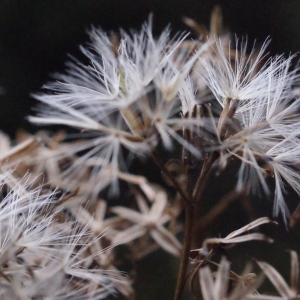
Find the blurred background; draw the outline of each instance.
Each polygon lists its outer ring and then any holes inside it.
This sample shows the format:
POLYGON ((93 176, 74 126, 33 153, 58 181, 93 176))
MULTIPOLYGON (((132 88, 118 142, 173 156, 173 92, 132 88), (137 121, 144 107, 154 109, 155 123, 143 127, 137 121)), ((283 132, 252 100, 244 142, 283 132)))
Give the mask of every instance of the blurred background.
MULTIPOLYGON (((92 25, 99 26, 108 31, 115 31, 121 28, 128 29, 139 29, 142 23, 153 13, 154 33, 159 34, 169 23, 174 32, 190 29, 181 21, 183 16, 189 17, 201 24, 208 26, 212 9, 217 4, 222 7, 224 27, 234 35, 247 36, 250 45, 256 40, 259 45, 269 36, 272 40, 268 50, 273 55, 283 53, 287 56, 300 50, 300 0, 225 0, 221 1, 209 0, 66 0, 0 0, 0 129, 13 137, 17 129, 21 128, 34 132, 38 130, 26 121, 25 117, 34 113, 35 100, 30 97, 31 93, 38 92, 43 84, 50 80, 53 73, 62 72, 69 53, 78 58, 82 57, 77 45, 84 44, 89 40, 86 32, 92 25)), ((137 267, 137 299, 172 299, 177 262, 161 251, 151 254, 150 260, 146 258, 137 267), (160 286, 149 288, 151 280, 158 281, 160 286)), ((289 254, 285 251, 291 247, 299 253, 300 247, 299 226, 292 230, 288 230, 284 227, 276 231, 270 230, 269 234, 275 236, 279 241, 273 246, 259 244, 259 247, 238 246, 230 255, 236 258, 246 253, 241 261, 236 263, 237 271, 241 271, 244 265, 244 259, 255 257, 267 260, 277 266, 281 266, 286 275, 289 271, 289 254)), ((241 207, 236 205, 212 229, 213 234, 223 236, 237 228, 236 224, 245 225, 245 213, 237 214, 241 207)), ((273 204, 269 203, 266 208, 258 204, 257 208, 264 216, 264 211, 270 212, 273 204)), ((222 190, 222 183, 226 186, 226 178, 220 178, 214 184, 222 190)))
POLYGON ((170 23, 174 32, 181 30, 190 30, 187 26, 182 23, 182 17, 187 16, 194 19, 199 23, 208 26, 211 12, 215 4, 219 4, 223 12, 224 26, 233 34, 247 36, 251 44, 256 39, 260 44, 270 35, 272 42, 268 49, 272 54, 279 53, 294 53, 300 51, 300 0, 225 0, 221 1, 209 0, 125 0, 32 0, 28 1, 16 0, 0 0, 0 75, 1 97, 0 122, 2 130, 12 135, 20 127, 28 129, 32 127, 24 120, 24 116, 30 114, 35 103, 30 97, 30 93, 37 92, 43 84, 51 79, 51 73, 63 71, 69 53, 76 57, 81 57, 77 45, 84 44, 88 41, 86 32, 92 25, 99 26, 108 31, 123 28, 127 30, 131 28, 138 29, 152 12, 154 16, 154 30, 157 34, 170 23))

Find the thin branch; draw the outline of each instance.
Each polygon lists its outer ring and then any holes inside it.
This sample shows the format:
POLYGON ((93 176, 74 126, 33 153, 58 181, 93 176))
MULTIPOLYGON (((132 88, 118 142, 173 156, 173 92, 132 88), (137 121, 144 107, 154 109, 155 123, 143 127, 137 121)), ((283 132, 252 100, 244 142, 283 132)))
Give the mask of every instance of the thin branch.
POLYGON ((180 195, 186 206, 189 206, 191 202, 191 200, 181 186, 177 180, 168 169, 161 160, 159 156, 156 151, 153 151, 152 153, 152 157, 154 161, 159 167, 161 170, 168 178, 172 183, 174 187, 180 195))
POLYGON ((175 291, 175 295, 174 300, 180 300, 185 286, 186 280, 186 276, 188 265, 190 254, 192 238, 193 216, 193 209, 191 205, 186 205, 186 209, 185 210, 186 214, 186 219, 185 230, 184 239, 183 250, 178 277, 175 291))

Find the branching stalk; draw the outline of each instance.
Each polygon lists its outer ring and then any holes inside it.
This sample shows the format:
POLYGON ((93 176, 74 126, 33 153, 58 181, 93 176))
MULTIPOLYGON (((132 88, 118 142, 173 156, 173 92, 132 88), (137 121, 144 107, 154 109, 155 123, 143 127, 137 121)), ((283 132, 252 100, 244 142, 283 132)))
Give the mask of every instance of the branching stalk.
POLYGON ((186 216, 185 224, 184 243, 182 255, 180 265, 177 282, 175 291, 175 295, 174 300, 180 300, 185 286, 186 281, 186 277, 188 266, 189 260, 192 241, 193 216, 193 208, 191 204, 185 206, 185 218, 186 216))
POLYGON ((183 189, 177 180, 168 169, 161 160, 158 154, 154 151, 152 154, 152 157, 155 162, 159 167, 161 170, 168 178, 172 183, 174 187, 180 195, 185 204, 186 205, 191 202, 191 200, 183 189))

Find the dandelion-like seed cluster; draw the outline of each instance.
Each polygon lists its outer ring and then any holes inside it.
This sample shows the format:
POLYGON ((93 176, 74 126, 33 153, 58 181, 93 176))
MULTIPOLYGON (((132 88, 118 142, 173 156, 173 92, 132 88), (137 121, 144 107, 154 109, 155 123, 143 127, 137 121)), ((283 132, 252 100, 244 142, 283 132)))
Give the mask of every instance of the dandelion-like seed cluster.
POLYGON ((118 172, 128 171, 124 149, 137 156, 149 156, 159 144, 170 150, 177 142, 201 161, 206 153, 216 152, 219 156, 215 163, 223 169, 231 158, 241 161, 237 179, 237 190, 246 187, 248 191, 256 192, 261 186, 266 194, 271 193, 265 179, 272 176, 276 182, 274 212, 277 216, 280 210, 285 216, 289 214, 284 199, 286 182, 299 194, 299 158, 299 118, 297 112, 300 99, 294 99, 292 88, 298 78, 296 70, 291 70, 292 55, 286 59, 282 56, 271 57, 263 64, 268 40, 257 53, 254 48, 250 54, 246 54, 247 42, 236 41, 236 50, 226 49, 222 40, 217 39, 195 44, 194 47, 183 47, 184 37, 170 39, 170 33, 167 29, 156 40, 152 35, 150 22, 144 25, 141 32, 130 35, 122 32, 119 46, 114 45, 107 35, 99 29, 91 29, 90 36, 92 41, 87 48, 80 48, 90 61, 90 65, 84 65, 77 61, 68 64, 67 75, 57 75, 57 81, 44 86, 51 93, 34 95, 38 100, 47 105, 41 109, 38 117, 29 117, 32 122, 43 124, 61 124, 81 129, 80 142, 64 150, 68 155, 85 152, 65 173, 73 180, 75 176, 79 181, 83 166, 91 166, 91 179, 101 188, 111 183, 116 191, 118 172), (204 100, 198 92, 198 76, 213 95, 212 99, 204 100), (189 131, 194 133, 193 139, 186 139, 182 131, 189 131))
MULTIPOLYGON (((285 201, 285 194, 291 189, 300 194, 299 98, 295 97, 294 88, 299 79, 297 68, 293 69, 293 56, 285 57, 281 55, 269 58, 266 52, 269 39, 258 50, 253 47, 249 54, 247 41, 236 38, 233 46, 228 36, 215 37, 213 33, 191 41, 186 34, 172 36, 168 27, 159 37, 153 37, 151 16, 140 31, 111 36, 96 28, 89 30, 90 42, 80 48, 89 63, 85 64, 74 58, 68 63, 65 74, 58 74, 54 81, 44 85, 45 92, 32 95, 40 102, 37 115, 28 117, 31 122, 43 125, 62 125, 67 132, 52 134, 42 131, 33 136, 19 132, 17 145, 12 147, 7 136, 1 134, 1 159, 0 174, 2 197, 0 203, 0 299, 105 299, 109 294, 133 298, 134 293, 131 285, 134 276, 124 274, 115 246, 126 244, 132 264, 158 248, 182 259, 175 295, 176 300, 180 299, 186 280, 188 261, 196 267, 189 273, 191 286, 198 285, 202 299, 292 299, 298 295, 298 256, 292 251, 292 262, 297 265, 292 270, 294 280, 290 289, 279 273, 267 263, 258 262, 259 266, 277 289, 280 297, 260 295, 256 290, 263 278, 247 271, 242 277, 230 271, 230 263, 224 258, 217 264, 211 258, 220 249, 243 242, 254 241, 273 242, 262 233, 249 233, 253 228, 266 223, 274 223, 268 217, 260 218, 222 238, 202 239, 202 233, 236 198, 261 195, 265 198, 274 198, 274 216, 281 214, 286 223, 291 215, 285 201), (232 166, 236 169, 235 188, 205 215, 201 210, 204 192, 210 178, 226 171, 232 166), (166 181, 177 193, 170 193, 163 187, 148 180, 146 169, 137 174, 132 171, 132 161, 145 167, 150 159, 154 161, 164 175, 166 181), (183 245, 176 235, 183 230, 181 214, 186 211, 185 238, 183 245), (117 197, 127 200, 117 205, 109 203, 117 197), (207 265, 218 267, 216 274, 212 273, 207 265), (119 181, 126 181, 127 191, 119 181), (166 155, 172 159, 164 163, 166 155)), ((186 24, 199 29, 194 21, 185 18, 186 24)), ((297 221, 298 216, 296 211, 292 220, 297 221)), ((215 19, 221 12, 215 9, 215 19)))

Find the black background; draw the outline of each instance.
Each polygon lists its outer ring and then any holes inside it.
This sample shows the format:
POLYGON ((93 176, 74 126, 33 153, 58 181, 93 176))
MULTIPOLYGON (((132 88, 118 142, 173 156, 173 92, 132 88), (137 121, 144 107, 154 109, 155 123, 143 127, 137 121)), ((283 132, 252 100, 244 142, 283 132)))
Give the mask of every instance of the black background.
MULTIPOLYGON (((26 121, 25 117, 34 113, 32 109, 36 103, 29 93, 38 92, 43 84, 51 79, 51 73, 64 71, 64 63, 68 58, 68 53, 76 57, 82 57, 78 49, 78 45, 84 44, 89 40, 86 32, 92 25, 99 26, 108 31, 123 28, 127 30, 131 28, 138 29, 152 12, 154 16, 154 30, 157 35, 169 22, 174 32, 181 30, 189 30, 180 20, 184 15, 194 19, 201 24, 209 25, 210 14, 214 4, 219 4, 223 10, 224 26, 232 33, 241 36, 248 36, 249 43, 253 43, 255 39, 261 44, 269 35, 272 41, 268 49, 272 55, 283 53, 287 56, 300 50, 300 0, 230 0, 224 1, 184 0, 123 0, 48 0, 34 1, 0 0, 0 84, 3 93, 0 97, 0 129, 13 136, 17 129, 24 128, 33 132, 38 130, 26 121)), ((156 252, 147 260, 142 261, 138 266, 137 299, 172 299, 174 279, 176 272, 176 261, 167 259, 169 256, 160 252, 156 252), (154 287, 150 288, 151 281, 160 283, 154 287)), ((286 274, 289 270, 289 255, 285 250, 289 248, 299 250, 299 226, 291 232, 281 228, 275 235, 280 241, 272 246, 259 244, 259 248, 248 248, 248 246, 239 246, 232 256, 239 257, 247 252, 246 257, 250 258, 259 256, 263 259, 282 266, 286 265, 286 274)), ((236 214, 236 210, 242 208, 235 206, 235 210, 231 210, 214 228, 214 232, 225 234, 236 228, 235 223, 245 224, 244 214, 236 214)), ((215 184, 220 189, 222 184, 226 184, 226 178, 216 180, 215 184)), ((235 264, 241 270, 244 265, 244 260, 235 264)))
POLYGON ((142 1, 134 0, 46 0, 34 1, 0 0, 0 84, 5 92, 1 97, 0 121, 2 130, 12 135, 18 127, 31 128, 23 117, 31 113, 31 108, 36 102, 30 98, 30 93, 38 91, 43 84, 51 79, 50 74, 56 72, 63 72, 68 53, 80 58, 78 44, 85 44, 88 40, 86 31, 91 25, 100 26, 106 30, 117 30, 121 27, 127 29, 131 28, 139 29, 141 25, 148 17, 150 13, 154 13, 154 30, 157 34, 170 22, 174 31, 188 29, 181 21, 182 16, 188 16, 203 24, 208 25, 211 11, 214 5, 218 4, 222 7, 224 18, 224 25, 234 34, 247 35, 250 43, 256 40, 262 42, 269 36, 273 39, 268 51, 272 53, 296 53, 300 48, 299 22, 300 1, 264 0, 229 0, 225 1, 177 0, 146 0, 142 1))

